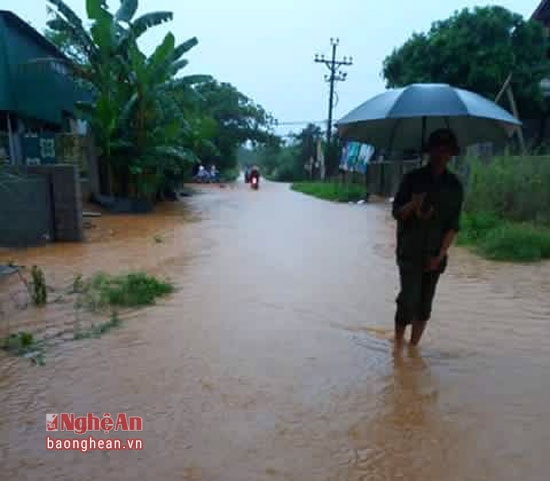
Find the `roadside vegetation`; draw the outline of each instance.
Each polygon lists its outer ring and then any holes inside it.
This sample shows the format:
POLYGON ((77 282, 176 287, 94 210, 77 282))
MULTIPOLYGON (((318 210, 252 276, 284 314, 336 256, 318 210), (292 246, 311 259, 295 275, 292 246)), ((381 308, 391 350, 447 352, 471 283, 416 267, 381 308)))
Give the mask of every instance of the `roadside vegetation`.
POLYGON ((459 244, 465 245, 487 258, 495 260, 527 262, 550 259, 550 157, 500 157, 489 161, 469 160, 466 165, 467 176, 465 180, 467 187, 462 226, 458 240, 459 244))
POLYGON ((208 166, 215 163, 224 180, 234 179, 237 166, 237 150, 245 141, 261 145, 272 140, 273 118, 261 107, 231 84, 215 79, 209 75, 182 75, 189 62, 186 57, 199 42, 195 36, 180 42, 169 31, 151 53, 146 53, 138 46, 142 36, 156 27, 167 24, 175 18, 172 12, 161 11, 138 14, 139 0, 122 0, 109 4, 104 0, 79 0, 85 6, 86 18, 81 18, 62 0, 46 0, 50 17, 45 35, 68 57, 67 67, 77 82, 88 94, 88 99, 77 104, 80 117, 88 122, 96 138, 100 168, 107 193, 114 196, 153 200, 167 191, 173 191, 191 177, 194 167, 200 162, 208 166))
POLYGON ((44 272, 37 266, 33 266, 30 274, 32 280, 27 280, 25 275, 19 271, 20 280, 24 284, 29 300, 21 309, 44 308, 50 303, 66 305, 73 311, 65 313, 69 319, 73 316, 74 321, 55 328, 55 324, 38 324, 30 330, 21 330, 13 332, 8 318, 5 333, 0 339, 0 348, 12 355, 28 357, 35 364, 44 365, 44 352, 54 339, 79 340, 99 337, 123 325, 119 311, 153 305, 158 299, 175 291, 174 285, 169 280, 162 280, 143 272, 133 272, 122 275, 111 275, 104 273, 98 273, 88 279, 76 275, 71 286, 51 301, 47 299, 46 292, 56 290, 46 284, 44 272))
POLYGON ((141 272, 117 276, 113 276, 103 273, 98 273, 86 281, 79 280, 75 281, 75 290, 79 296, 78 300, 79 306, 96 311, 106 308, 119 307, 129 308, 134 307, 140 307, 154 304, 156 299, 173 292, 174 288, 170 282, 161 280, 141 272))
POLYGON ((360 200, 365 200, 366 190, 364 185, 351 183, 343 183, 335 181, 325 182, 319 181, 309 182, 296 182, 291 185, 292 190, 313 196, 325 200, 341 202, 356 202, 360 200))

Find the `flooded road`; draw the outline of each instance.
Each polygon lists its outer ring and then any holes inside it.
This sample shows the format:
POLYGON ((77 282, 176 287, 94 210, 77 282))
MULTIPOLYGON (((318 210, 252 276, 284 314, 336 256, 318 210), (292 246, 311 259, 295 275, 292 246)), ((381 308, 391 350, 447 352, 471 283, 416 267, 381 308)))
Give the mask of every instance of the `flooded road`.
MULTIPOLYGON (((258 193, 245 189, 211 189, 183 204, 168 206, 152 217, 106 219, 90 243, 0 254, 27 266, 37 262, 58 285, 68 284, 76 273, 89 275, 100 269, 115 273, 130 269, 145 269, 171 278, 179 290, 155 306, 126 316, 124 327, 99 339, 62 343, 47 353, 45 367, 32 367, 27 360, 0 355, 0 478, 8 480, 130 480, 239 481, 284 480, 457 480, 542 481, 550 476, 547 458, 550 426, 550 263, 523 266, 489 263, 459 249, 454 249, 447 274, 441 280, 433 317, 420 351, 393 356, 390 341, 398 278, 393 258, 394 228, 387 205, 344 205, 328 203, 288 191, 288 186, 264 183, 258 193), (46 452, 44 414, 51 412, 127 413, 144 417, 143 452, 46 452)), ((45 315, 55 315, 55 305, 45 315)))

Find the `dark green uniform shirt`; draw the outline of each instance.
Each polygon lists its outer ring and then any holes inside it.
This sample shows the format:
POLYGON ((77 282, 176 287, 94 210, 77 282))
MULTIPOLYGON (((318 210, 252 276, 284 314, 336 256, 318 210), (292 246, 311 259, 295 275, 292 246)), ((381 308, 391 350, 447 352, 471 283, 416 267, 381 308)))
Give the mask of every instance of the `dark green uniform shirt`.
MULTIPOLYGON (((462 185, 456 175, 447 170, 437 178, 432 175, 431 167, 427 165, 405 174, 394 200, 392 213, 398 222, 397 231, 397 247, 396 252, 398 263, 423 268, 429 257, 438 255, 445 235, 450 230, 458 231, 460 227, 459 222, 463 199, 463 190, 462 185), (412 193, 426 193, 423 209, 428 210, 431 205, 435 209, 431 218, 426 221, 420 220, 414 215, 405 221, 398 220, 397 212, 412 199, 412 193)), ((446 264, 446 259, 444 259, 440 271, 444 271, 446 264)))

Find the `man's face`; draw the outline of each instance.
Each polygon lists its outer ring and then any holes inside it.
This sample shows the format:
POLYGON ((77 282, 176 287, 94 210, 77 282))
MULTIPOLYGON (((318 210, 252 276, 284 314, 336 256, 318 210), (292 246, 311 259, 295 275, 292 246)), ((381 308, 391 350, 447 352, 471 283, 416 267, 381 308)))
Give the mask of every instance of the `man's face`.
POLYGON ((429 152, 430 160, 431 162, 441 166, 445 166, 451 159, 455 155, 454 148, 451 142, 441 141, 434 144, 431 148, 429 152))

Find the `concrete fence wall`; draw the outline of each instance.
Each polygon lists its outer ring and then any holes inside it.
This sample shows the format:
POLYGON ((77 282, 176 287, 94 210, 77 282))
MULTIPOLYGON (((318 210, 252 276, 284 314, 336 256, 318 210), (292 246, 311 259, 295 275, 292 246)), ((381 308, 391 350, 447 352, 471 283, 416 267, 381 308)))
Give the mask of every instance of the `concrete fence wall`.
POLYGON ((41 175, 47 178, 51 187, 53 210, 54 237, 56 241, 80 241, 83 237, 82 206, 82 198, 77 167, 73 165, 54 164, 56 165, 45 165, 28 167, 29 172, 41 175))
POLYGON ((25 246, 38 245, 49 240, 64 241, 79 241, 83 239, 82 198, 77 168, 73 165, 52 165, 30 166, 17 169, 17 175, 5 175, 0 178, 0 245, 9 246, 25 246))
POLYGON ((23 247, 44 244, 53 238, 53 220, 50 187, 48 179, 42 176, 27 176, 23 177, 9 176, 0 176, 0 245, 12 247, 23 247))

